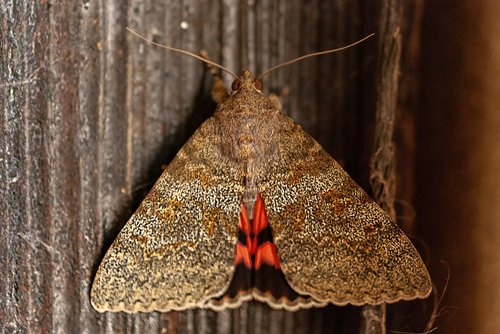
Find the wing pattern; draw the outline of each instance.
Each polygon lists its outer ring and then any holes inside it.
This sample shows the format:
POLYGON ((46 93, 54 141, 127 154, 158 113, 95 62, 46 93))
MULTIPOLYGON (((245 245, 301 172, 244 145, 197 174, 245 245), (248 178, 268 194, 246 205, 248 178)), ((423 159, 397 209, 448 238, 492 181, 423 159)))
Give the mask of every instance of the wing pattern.
POLYGON ((268 215, 283 272, 291 287, 299 293, 309 295, 320 301, 330 302, 339 305, 350 303, 355 305, 389 303, 405 299, 423 298, 429 295, 431 288, 429 275, 418 253, 405 235, 383 210, 358 186, 328 153, 298 125, 288 117, 281 115, 280 129, 275 133, 277 146, 275 156, 260 173, 260 190, 268 215))
POLYGON ((237 227, 243 193, 241 170, 233 161, 224 159, 220 151, 221 145, 216 122, 211 118, 202 125, 178 153, 120 233, 105 256, 98 270, 91 292, 92 305, 99 311, 159 311, 180 310, 193 307, 202 307, 210 298, 223 294, 229 285, 232 277, 235 246, 237 242, 237 227))

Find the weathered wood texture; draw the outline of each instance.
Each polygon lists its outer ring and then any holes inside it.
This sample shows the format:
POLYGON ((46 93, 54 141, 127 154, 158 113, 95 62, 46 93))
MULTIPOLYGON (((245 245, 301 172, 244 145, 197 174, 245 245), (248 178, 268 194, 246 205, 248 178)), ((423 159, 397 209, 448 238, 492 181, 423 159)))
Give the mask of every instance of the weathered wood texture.
MULTIPOLYGON (((283 96, 284 110, 324 145, 365 189, 369 190, 370 158, 374 151, 375 115, 376 107, 388 102, 390 116, 394 114, 400 58, 391 58, 396 35, 398 48, 405 48, 413 18, 407 11, 409 5, 393 1, 252 1, 140 1, 6 1, 0 3, 0 189, 0 306, 0 333, 355 333, 361 327, 361 307, 329 307, 292 313, 273 310, 259 303, 250 303, 236 310, 217 313, 205 310, 159 314, 97 314, 89 305, 89 290, 96 268, 105 251, 166 164, 199 124, 213 112, 214 106, 209 97, 211 79, 203 65, 198 61, 147 45, 124 30, 127 25, 159 42, 195 52, 205 48, 213 59, 235 71, 245 68, 260 72, 282 61, 310 52, 341 46, 373 32, 378 33, 376 37, 357 47, 334 55, 311 59, 270 74, 265 80, 266 90, 277 92, 286 87, 290 94, 283 96), (381 82, 389 65, 396 88, 381 82)), ((377 120, 378 133, 392 142, 392 134, 384 130, 394 118, 377 120)), ((390 329, 407 330, 412 326, 398 322, 396 313, 388 325, 390 329)), ((394 156, 385 156, 386 162, 393 164, 394 156)))

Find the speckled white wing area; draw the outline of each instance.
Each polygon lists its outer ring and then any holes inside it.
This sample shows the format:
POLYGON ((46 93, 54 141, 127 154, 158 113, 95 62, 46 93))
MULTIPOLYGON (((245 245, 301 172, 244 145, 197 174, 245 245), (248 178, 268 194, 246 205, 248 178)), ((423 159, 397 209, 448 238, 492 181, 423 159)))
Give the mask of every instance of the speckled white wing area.
POLYGON ((320 145, 289 118, 283 115, 278 130, 275 134, 276 152, 259 173, 260 190, 268 216, 283 272, 291 287, 299 293, 310 295, 318 300, 340 305, 349 303, 354 305, 387 303, 427 297, 432 289, 429 275, 419 255, 409 240, 384 211, 361 189, 320 145))
POLYGON ((237 233, 237 226, 243 191, 241 172, 233 162, 224 159, 220 151, 221 135, 212 117, 200 127, 172 161, 138 209, 126 224, 106 254, 97 272, 91 291, 91 302, 95 309, 101 312, 107 311, 144 312, 156 310, 161 311, 177 310, 202 306, 209 298, 223 294, 231 280, 237 233))

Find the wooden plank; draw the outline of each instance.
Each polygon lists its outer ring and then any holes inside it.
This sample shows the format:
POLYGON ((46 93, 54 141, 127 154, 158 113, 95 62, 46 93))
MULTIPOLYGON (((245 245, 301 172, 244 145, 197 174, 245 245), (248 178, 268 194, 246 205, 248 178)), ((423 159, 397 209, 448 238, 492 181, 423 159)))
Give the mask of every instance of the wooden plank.
MULTIPOLYGON (((274 310, 258 303, 250 303, 238 309, 218 313, 206 310, 131 315, 95 313, 89 303, 89 289, 99 261, 120 229, 161 172, 161 166, 169 161, 201 122, 213 112, 214 104, 210 100, 211 79, 202 63, 146 44, 126 32, 126 25, 157 41, 195 52, 205 48, 213 59, 235 71, 245 68, 261 71, 275 64, 306 53, 341 46, 380 29, 379 17, 386 3, 353 1, 230 1, 226 0, 196 1, 73 1, 65 0, 56 4, 45 1, 0 4, 0 76, 1 137, 0 144, 0 213, 3 224, 0 233, 0 332, 111 333, 296 333, 353 332, 360 324, 360 307, 329 307, 292 313, 274 310)), ((367 153, 372 149, 378 46, 381 36, 343 53, 308 60, 270 74, 264 81, 266 91, 280 92, 285 86, 290 93, 283 97, 284 110, 325 146, 367 190, 369 172, 367 153)))

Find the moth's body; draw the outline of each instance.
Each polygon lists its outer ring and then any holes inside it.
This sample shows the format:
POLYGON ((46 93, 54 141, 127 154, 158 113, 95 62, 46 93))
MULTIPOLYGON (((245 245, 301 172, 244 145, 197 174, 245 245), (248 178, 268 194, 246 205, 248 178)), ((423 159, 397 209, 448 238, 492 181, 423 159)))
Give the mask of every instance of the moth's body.
POLYGON ((243 201, 250 217, 252 219, 254 204, 258 194, 259 175, 258 171, 262 170, 265 164, 271 164, 280 156, 275 154, 276 148, 274 135, 279 129, 280 111, 277 105, 269 98, 265 96, 254 86, 251 72, 245 71, 240 82, 239 90, 222 102, 213 115, 215 122, 220 129, 221 134, 221 158, 229 160, 231 164, 238 165, 243 177, 244 193, 243 201))
POLYGON ((292 310, 331 303, 338 305, 350 303, 355 305, 388 303, 429 296, 431 286, 429 276, 417 252, 398 227, 322 148, 292 120, 281 113, 277 104, 262 94, 252 74, 245 70, 231 95, 222 94, 216 111, 195 133, 179 152, 118 236, 100 265, 92 289, 92 305, 99 311, 165 311, 199 307, 218 309, 239 306, 243 301, 254 299, 266 302, 273 307, 292 310))

